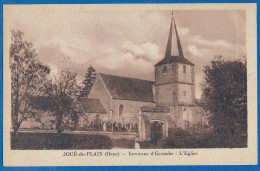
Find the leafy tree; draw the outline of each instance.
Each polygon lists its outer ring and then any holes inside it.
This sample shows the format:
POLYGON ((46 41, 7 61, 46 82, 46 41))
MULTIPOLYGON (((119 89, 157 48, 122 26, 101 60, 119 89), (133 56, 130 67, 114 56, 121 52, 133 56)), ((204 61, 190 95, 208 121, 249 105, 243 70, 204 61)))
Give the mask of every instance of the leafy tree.
POLYGON ((77 98, 79 90, 79 86, 77 85, 76 74, 71 72, 67 70, 63 70, 59 72, 58 77, 53 80, 48 80, 44 87, 45 96, 41 97, 38 98, 40 98, 39 103, 35 104, 36 108, 43 110, 48 110, 54 112, 56 118, 55 119, 56 126, 57 132, 58 133, 60 134, 63 130, 64 124, 63 116, 68 116, 75 125, 78 119, 78 115, 82 112, 80 107, 77 103, 77 98))
POLYGON ((211 122, 213 123, 214 129, 218 134, 226 135, 245 134, 247 133, 247 74, 246 61, 237 60, 229 61, 231 60, 226 61, 219 57, 212 61, 210 66, 205 66, 204 69, 205 76, 205 80, 203 84, 203 92, 201 102, 204 108, 212 114, 211 122))
POLYGON ((30 104, 30 97, 37 94, 41 94, 42 90, 42 85, 50 71, 48 67, 42 64, 38 60, 36 51, 34 48, 32 43, 27 41, 23 41, 23 32, 19 30, 11 30, 11 43, 9 51, 10 56, 9 61, 11 73, 11 110, 12 126, 14 130, 15 135, 18 135, 18 130, 22 122, 28 117, 34 114, 32 107, 30 104))
POLYGON ((97 74, 95 68, 94 68, 90 65, 87 70, 86 75, 85 73, 85 78, 82 83, 83 83, 83 87, 80 94, 81 97, 87 97, 91 89, 94 84, 96 77, 97 74))

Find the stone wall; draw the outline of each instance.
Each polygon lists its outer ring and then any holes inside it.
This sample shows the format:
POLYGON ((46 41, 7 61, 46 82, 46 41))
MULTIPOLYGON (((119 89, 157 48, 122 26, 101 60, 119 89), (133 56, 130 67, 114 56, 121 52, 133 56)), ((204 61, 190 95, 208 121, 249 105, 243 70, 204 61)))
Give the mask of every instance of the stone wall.
POLYGON ((185 127, 187 127, 187 121, 188 123, 190 128, 191 128, 199 124, 200 125, 204 123, 206 123, 209 121, 206 121, 204 116, 205 112, 201 107, 180 106, 179 106, 174 106, 176 107, 169 107, 170 109, 170 115, 171 115, 173 119, 173 125, 174 123, 175 127, 179 127, 183 129, 185 129, 185 127), (186 126, 185 125, 186 123, 186 126))
POLYGON ((189 65, 180 63, 172 63, 170 64, 169 64, 158 66, 155 67, 155 85, 165 84, 168 83, 177 82, 190 83, 194 83, 194 66, 189 65), (163 72, 164 68, 165 66, 166 68, 166 72, 163 72), (184 66, 185 68, 185 73, 184 70, 184 66))
POLYGON ((156 89, 155 96, 157 104, 161 106, 176 106, 180 104, 184 104, 188 105, 192 104, 195 97, 195 87, 194 85, 178 83, 173 83, 169 84, 158 85, 154 88, 156 89))
POLYGON ((193 96, 193 88, 192 90, 193 85, 185 84, 178 84, 178 103, 181 104, 192 104, 193 102, 194 97, 193 96))
POLYGON ((92 123, 98 120, 102 123, 108 120, 108 114, 103 114, 91 113, 87 113, 89 114, 85 114, 81 116, 80 115, 79 121, 79 125, 80 127, 84 127, 91 124, 92 123))
POLYGON ((138 137, 138 133, 122 132, 112 132, 96 131, 69 131, 71 132, 67 132, 65 133, 78 134, 89 134, 100 135, 104 135, 110 137, 112 139, 136 139, 138 137))
POLYGON ((156 89, 155 96, 157 104, 161 106, 165 106, 178 105, 178 88, 179 88, 177 83, 174 83, 170 84, 165 84, 156 86, 156 89))
POLYGON ((178 63, 178 82, 191 83, 192 83, 193 75, 192 77, 193 72, 192 68, 194 67, 186 64, 178 63), (184 70, 183 67, 187 68, 186 69, 186 72, 182 71, 184 70))
POLYGON ((189 65, 180 63, 171 63, 173 64, 168 64, 160 66, 156 66, 155 69, 155 95, 156 101, 158 105, 165 106, 184 104, 192 104, 195 97, 194 72, 194 66, 189 65), (163 73, 163 68, 166 67, 166 71, 167 72, 163 73), (184 70, 184 66, 185 68, 185 73, 184 70))
POLYGON ((123 122, 128 122, 137 123, 138 121, 139 108, 143 106, 151 106, 151 107, 155 106, 155 103, 147 102, 134 101, 124 100, 116 99, 112 99, 112 109, 113 115, 112 120, 115 121, 123 122), (119 116, 119 106, 122 105, 124 107, 122 115, 119 116))
POLYGON ((177 82, 178 78, 178 64, 176 63, 171 63, 173 64, 169 64, 158 66, 155 67, 155 85, 157 85, 173 82, 177 82), (163 68, 166 67, 166 71, 167 72, 163 73, 163 68))

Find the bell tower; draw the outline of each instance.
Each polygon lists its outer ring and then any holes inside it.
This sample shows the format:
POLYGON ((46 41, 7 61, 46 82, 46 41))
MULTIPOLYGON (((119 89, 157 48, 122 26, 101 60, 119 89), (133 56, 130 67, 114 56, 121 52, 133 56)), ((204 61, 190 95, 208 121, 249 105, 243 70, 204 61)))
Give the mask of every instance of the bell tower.
POLYGON ((169 34, 165 52, 164 58, 155 65, 155 98, 158 106, 178 106, 180 105, 187 106, 191 106, 195 97, 194 71, 194 64, 184 57, 182 47, 174 18, 172 13, 172 17, 171 21, 169 34))

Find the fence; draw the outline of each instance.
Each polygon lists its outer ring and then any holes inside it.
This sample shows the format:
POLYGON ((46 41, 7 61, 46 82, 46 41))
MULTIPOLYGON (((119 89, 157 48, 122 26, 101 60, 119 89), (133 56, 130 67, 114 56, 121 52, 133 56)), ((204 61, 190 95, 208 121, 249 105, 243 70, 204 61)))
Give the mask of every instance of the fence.
POLYGON ((103 131, 120 132, 133 132, 137 133, 138 131, 138 127, 137 123, 130 123, 112 122, 105 122, 97 121, 93 121, 91 122, 87 122, 82 126, 78 128, 78 130, 87 131, 103 131))

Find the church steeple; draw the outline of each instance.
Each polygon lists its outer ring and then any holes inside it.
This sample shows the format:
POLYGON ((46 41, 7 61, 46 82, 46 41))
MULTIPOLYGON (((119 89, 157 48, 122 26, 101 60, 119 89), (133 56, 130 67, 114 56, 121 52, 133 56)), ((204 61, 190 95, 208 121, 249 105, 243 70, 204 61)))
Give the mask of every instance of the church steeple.
POLYGON ((172 16, 169 33, 166 49, 164 58, 154 65, 156 66, 160 66, 173 63, 180 63, 187 64, 193 66, 195 65, 192 62, 185 58, 183 52, 182 47, 177 29, 177 27, 173 16, 173 12, 172 11, 172 16))
POLYGON ((165 57, 158 62, 155 66, 155 96, 156 102, 158 106, 172 106, 187 105, 191 105, 192 101, 195 97, 194 73, 194 64, 184 57, 183 51, 178 33, 176 24, 172 13, 171 22, 167 44, 166 48, 165 57))
POLYGON ((173 46, 176 46, 177 43, 178 56, 183 57, 184 57, 183 54, 182 48, 180 40, 177 29, 173 14, 173 10, 172 12, 172 16, 170 28, 168 39, 168 40, 165 53, 165 58, 169 57, 174 56, 173 46), (175 34, 176 39, 176 43, 175 40, 172 38, 175 36, 172 34, 175 34), (174 23, 174 27, 173 26, 174 23), (173 30, 174 29, 174 32, 173 30))

